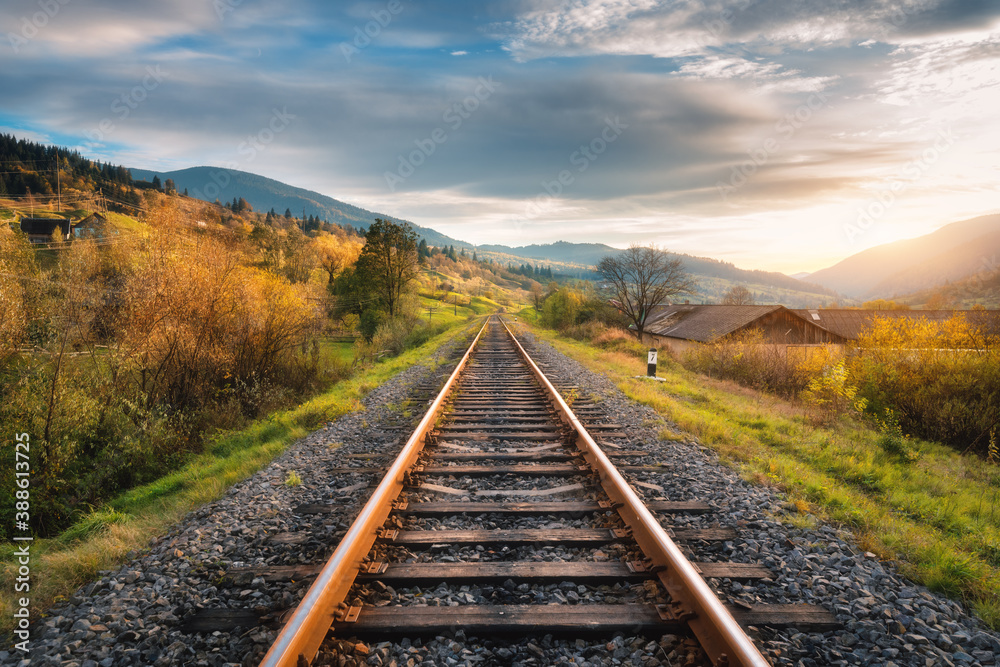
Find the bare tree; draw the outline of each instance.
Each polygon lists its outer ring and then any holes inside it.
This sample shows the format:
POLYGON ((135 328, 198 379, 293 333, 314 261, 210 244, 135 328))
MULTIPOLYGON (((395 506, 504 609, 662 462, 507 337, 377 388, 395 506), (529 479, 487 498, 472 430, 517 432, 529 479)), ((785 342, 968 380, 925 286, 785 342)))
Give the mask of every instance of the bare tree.
POLYGON ((680 295, 693 293, 697 286, 684 269, 682 260, 654 246, 643 246, 634 244, 619 254, 606 256, 597 264, 596 269, 608 285, 625 317, 635 326, 637 336, 641 341, 645 322, 652 308, 680 295))
POLYGON ((751 291, 745 285, 735 285, 728 290, 723 297, 722 304, 727 305, 755 305, 755 300, 751 291))

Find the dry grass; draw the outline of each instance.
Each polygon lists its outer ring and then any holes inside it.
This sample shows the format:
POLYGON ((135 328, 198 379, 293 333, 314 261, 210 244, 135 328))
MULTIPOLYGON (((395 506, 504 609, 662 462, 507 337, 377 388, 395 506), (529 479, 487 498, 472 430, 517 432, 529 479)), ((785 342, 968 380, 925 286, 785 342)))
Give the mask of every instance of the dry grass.
MULTIPOLYGON (((230 433, 216 441, 208 450, 182 469, 145 486, 131 490, 109 502, 106 507, 79 522, 59 537, 34 541, 31 548, 31 618, 38 619, 51 606, 97 576, 98 572, 119 566, 132 554, 148 548, 150 540, 164 533, 191 511, 222 496, 230 486, 254 474, 281 453, 292 443, 322 423, 363 408, 360 401, 367 393, 410 365, 424 361, 435 350, 453 337, 456 329, 451 329, 418 348, 367 369, 353 378, 339 383, 329 391, 291 410, 269 416, 238 432, 230 433)), ((13 592, 17 571, 13 545, 5 544, 0 547, 0 589, 13 592)), ((0 600, 0 633, 9 634, 13 628, 14 595, 4 595, 0 600)))
POLYGON ((538 327, 534 331, 560 351, 613 380, 629 397, 655 409, 659 414, 719 453, 721 459, 750 482, 774 486, 785 492, 799 511, 783 520, 805 526, 816 520, 833 522, 852 529, 862 547, 898 564, 913 580, 971 604, 987 624, 1000 629, 1000 469, 974 456, 963 456, 947 446, 915 439, 910 444, 920 457, 914 462, 879 445, 884 434, 864 423, 845 417, 826 425, 816 425, 811 412, 801 404, 722 380, 713 380, 684 369, 674 362, 661 363, 660 374, 667 381, 654 383, 633 378, 644 367, 645 345, 611 336, 609 349, 565 338, 538 327))

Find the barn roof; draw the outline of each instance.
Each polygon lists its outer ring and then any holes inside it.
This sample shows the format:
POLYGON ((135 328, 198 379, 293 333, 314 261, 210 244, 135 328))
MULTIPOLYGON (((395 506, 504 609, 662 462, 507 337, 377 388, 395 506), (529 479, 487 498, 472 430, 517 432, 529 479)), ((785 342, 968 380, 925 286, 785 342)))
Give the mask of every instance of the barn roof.
POLYGON ((703 342, 708 342, 751 324, 762 317, 776 311, 784 309, 782 305, 703 305, 680 304, 655 306, 646 318, 644 329, 650 334, 703 342))
POLYGON ((50 236, 57 229, 61 228, 64 235, 69 233, 70 225, 70 220, 63 218, 43 218, 25 217, 20 219, 20 228, 25 234, 50 236))

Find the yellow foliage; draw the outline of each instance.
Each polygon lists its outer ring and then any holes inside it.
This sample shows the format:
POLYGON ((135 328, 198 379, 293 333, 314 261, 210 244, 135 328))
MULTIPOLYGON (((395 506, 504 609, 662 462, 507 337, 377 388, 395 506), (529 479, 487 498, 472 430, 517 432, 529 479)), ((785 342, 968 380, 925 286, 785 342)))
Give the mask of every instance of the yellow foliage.
POLYGON ((845 366, 845 362, 840 360, 819 375, 810 380, 806 389, 802 392, 801 397, 807 404, 820 408, 829 420, 846 411, 863 412, 867 406, 866 399, 857 397, 858 387, 849 382, 849 372, 845 366))
POLYGON ((364 245, 362 240, 356 236, 336 235, 322 232, 312 240, 321 265, 328 275, 328 283, 332 283, 336 275, 356 262, 364 245))
POLYGON ((27 291, 25 287, 25 280, 32 278, 33 258, 25 240, 19 237, 6 225, 0 225, 0 363, 12 355, 22 344, 27 333, 28 317, 27 291))

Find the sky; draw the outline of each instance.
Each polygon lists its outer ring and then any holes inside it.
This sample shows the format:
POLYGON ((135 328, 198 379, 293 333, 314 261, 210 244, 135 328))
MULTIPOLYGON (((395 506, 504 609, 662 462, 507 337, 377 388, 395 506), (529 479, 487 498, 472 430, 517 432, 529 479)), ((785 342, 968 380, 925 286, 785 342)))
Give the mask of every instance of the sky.
POLYGON ((0 28, 0 132, 77 149, 87 157, 161 172, 206 164, 250 171, 435 229, 467 242, 518 245, 558 241, 656 244, 669 250, 723 259, 742 267, 794 272, 816 270, 871 246, 927 233, 945 224, 1000 211, 1000 2, 984 0, 498 0, 494 2, 262 0, 5 0, 0 28))

